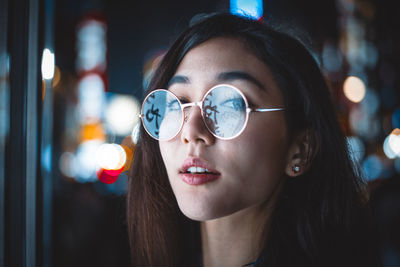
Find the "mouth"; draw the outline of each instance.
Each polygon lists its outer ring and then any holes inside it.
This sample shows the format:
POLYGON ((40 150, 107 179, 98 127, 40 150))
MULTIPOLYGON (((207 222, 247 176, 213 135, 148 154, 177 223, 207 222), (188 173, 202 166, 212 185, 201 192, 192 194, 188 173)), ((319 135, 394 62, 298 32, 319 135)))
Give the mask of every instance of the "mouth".
POLYGON ((190 185, 201 185, 218 179, 222 175, 218 171, 213 169, 209 163, 202 159, 190 157, 184 161, 182 167, 179 171, 180 176, 182 180, 186 183, 190 185))
POLYGON ((179 172, 182 174, 188 174, 201 175, 205 175, 210 174, 217 175, 220 173, 210 171, 206 168, 204 168, 196 166, 192 166, 188 168, 187 169, 187 170, 183 172, 179 172))

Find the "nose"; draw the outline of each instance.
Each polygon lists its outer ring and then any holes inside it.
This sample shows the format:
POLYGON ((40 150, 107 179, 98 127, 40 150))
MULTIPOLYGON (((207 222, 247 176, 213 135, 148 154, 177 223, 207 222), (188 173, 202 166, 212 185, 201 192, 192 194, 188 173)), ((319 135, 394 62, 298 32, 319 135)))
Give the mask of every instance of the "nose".
POLYGON ((185 119, 181 134, 181 141, 186 144, 192 143, 196 144, 199 143, 203 143, 206 145, 210 145, 215 142, 215 138, 212 134, 207 128, 203 120, 200 107, 195 106, 185 109, 185 119))

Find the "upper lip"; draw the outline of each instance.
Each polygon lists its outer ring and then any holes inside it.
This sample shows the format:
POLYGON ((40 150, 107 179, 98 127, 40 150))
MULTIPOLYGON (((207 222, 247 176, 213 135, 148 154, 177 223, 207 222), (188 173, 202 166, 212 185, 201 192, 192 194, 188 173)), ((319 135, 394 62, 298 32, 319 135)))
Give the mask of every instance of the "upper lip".
POLYGON ((180 173, 184 173, 188 170, 187 169, 194 166, 195 167, 200 167, 208 170, 208 172, 216 174, 221 174, 211 166, 206 160, 196 157, 187 157, 189 158, 185 159, 179 171, 180 173))

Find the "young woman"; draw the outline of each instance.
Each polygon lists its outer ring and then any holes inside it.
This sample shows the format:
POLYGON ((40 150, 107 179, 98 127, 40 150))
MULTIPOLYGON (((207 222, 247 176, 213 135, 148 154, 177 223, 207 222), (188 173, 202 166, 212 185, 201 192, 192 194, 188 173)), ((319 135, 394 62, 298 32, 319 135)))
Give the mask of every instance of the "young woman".
POLYGON ((184 31, 165 55, 154 75, 142 108, 142 125, 130 179, 127 203, 128 224, 133 266, 376 266, 375 252, 366 228, 362 223, 365 196, 363 183, 357 175, 348 154, 345 138, 337 121, 329 90, 313 57, 296 39, 272 29, 265 24, 227 14, 217 14, 199 21, 184 31))

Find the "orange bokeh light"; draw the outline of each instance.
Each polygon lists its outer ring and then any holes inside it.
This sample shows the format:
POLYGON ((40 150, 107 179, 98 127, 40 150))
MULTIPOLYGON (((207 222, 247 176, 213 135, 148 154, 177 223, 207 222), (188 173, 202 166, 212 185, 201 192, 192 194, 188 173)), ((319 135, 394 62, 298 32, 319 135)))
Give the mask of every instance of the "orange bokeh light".
POLYGON ((86 124, 82 126, 80 133, 80 138, 81 142, 89 140, 105 140, 106 138, 106 136, 103 127, 100 123, 93 123, 89 124, 86 124))

